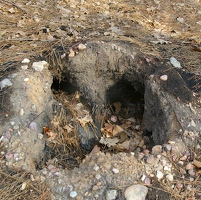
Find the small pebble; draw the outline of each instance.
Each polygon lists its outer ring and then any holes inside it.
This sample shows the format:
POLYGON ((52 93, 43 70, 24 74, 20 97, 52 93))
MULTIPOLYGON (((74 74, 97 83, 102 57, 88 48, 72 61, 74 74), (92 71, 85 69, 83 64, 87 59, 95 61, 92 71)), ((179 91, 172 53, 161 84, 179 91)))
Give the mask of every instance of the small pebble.
POLYGON ((3 79, 0 83, 0 85, 1 91, 4 87, 8 87, 13 85, 12 84, 11 81, 7 78, 3 79))
POLYGON ((43 134, 39 133, 38 134, 38 139, 42 140, 43 138, 43 134))
POLYGON ((22 64, 21 69, 25 70, 28 69, 28 65, 23 65, 22 64))
POLYGON ((81 50, 82 50, 86 49, 86 45, 85 45, 81 43, 78 45, 78 49, 81 50))
POLYGON ((154 154, 158 154, 162 152, 162 146, 160 145, 155 145, 152 149, 152 153, 154 154))
POLYGON ((147 177, 146 177, 144 181, 145 184, 147 185, 151 185, 151 179, 147 177))
POLYGON ((21 63, 29 63, 31 61, 27 58, 24 58, 21 63))
POLYGON ((106 200, 115 200, 117 197, 117 190, 107 190, 106 193, 106 200))
POLYGON ((41 72, 44 68, 48 66, 48 63, 45 61, 38 61, 40 62, 35 62, 32 64, 32 68, 36 69, 34 70, 37 71, 41 72))
POLYGON ((70 193, 70 197, 73 198, 75 198, 77 196, 77 192, 75 191, 71 191, 70 193))
POLYGON ((95 177, 98 181, 101 177, 101 175, 100 174, 96 174, 95 177))
POLYGON ((165 81, 167 81, 168 77, 167 75, 162 75, 161 77, 160 75, 160 80, 165 81))
POLYGON ((116 174, 120 173, 119 172, 119 169, 115 168, 113 168, 112 171, 116 174))
POLYGON ((178 17, 177 20, 178 22, 183 23, 184 23, 184 19, 180 17, 178 17))
POLYGON ((27 82, 29 81, 29 78, 25 78, 24 81, 27 82))
POLYGON ((148 156, 148 157, 146 161, 148 164, 152 164, 155 160, 154 156, 152 155, 148 156))
POLYGON ((23 182, 21 187, 20 190, 23 191, 26 187, 27 183, 25 182, 23 182))
POLYGON ((145 200, 146 197, 148 192, 148 188, 144 186, 140 185, 132 185, 130 186, 125 190, 124 195, 126 199, 127 200, 145 200))
POLYGON ((186 170, 190 170, 194 168, 194 165, 192 163, 188 163, 185 168, 186 170))
POLYGON ((156 175, 158 179, 162 179, 164 175, 161 171, 158 170, 156 174, 156 175))
POLYGON ((96 171, 100 170, 99 169, 99 167, 96 163, 93 169, 96 171))
POLYGON ((183 68, 182 67, 179 61, 175 60, 177 59, 173 57, 170 58, 170 63, 175 67, 181 69, 179 68, 183 68))
POLYGON ((166 178, 170 181, 172 182, 174 179, 172 174, 168 174, 167 176, 166 174, 166 178))

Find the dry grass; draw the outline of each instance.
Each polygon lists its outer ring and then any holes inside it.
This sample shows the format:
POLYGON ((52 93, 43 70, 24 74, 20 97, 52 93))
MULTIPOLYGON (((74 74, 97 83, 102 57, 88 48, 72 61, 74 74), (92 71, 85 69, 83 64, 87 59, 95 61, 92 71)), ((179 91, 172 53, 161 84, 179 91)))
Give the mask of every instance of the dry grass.
POLYGON ((41 182, 33 181, 30 180, 30 174, 25 172, 12 172, 4 171, 0 170, 0 199, 5 200, 28 200, 26 199, 33 200, 49 200, 50 198, 50 192, 47 188, 46 184, 41 182), (26 182, 26 187, 22 191, 22 184, 26 182))

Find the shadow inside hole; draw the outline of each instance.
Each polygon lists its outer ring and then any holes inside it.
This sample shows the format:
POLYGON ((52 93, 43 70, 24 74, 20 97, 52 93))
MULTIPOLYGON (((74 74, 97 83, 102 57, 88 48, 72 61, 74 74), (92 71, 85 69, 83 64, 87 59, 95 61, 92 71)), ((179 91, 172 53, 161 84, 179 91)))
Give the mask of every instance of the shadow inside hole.
POLYGON ((70 95, 76 93, 74 92, 78 91, 78 86, 77 88, 76 84, 72 84, 69 80, 70 79, 65 78, 61 80, 60 80, 57 78, 53 78, 53 82, 51 87, 52 91, 52 92, 56 94, 61 92, 65 92, 70 95))
MULTIPOLYGON (((144 110, 144 91, 142 85, 140 88, 142 89, 139 91, 137 91, 129 81, 125 80, 121 80, 116 83, 116 84, 109 88, 109 89, 106 93, 106 98, 107 104, 112 105, 116 102, 120 102, 121 104, 121 111, 120 109, 119 115, 124 118, 134 118, 139 122, 137 123, 141 123, 142 121, 144 110)), ((114 106, 111 107, 113 108, 115 112, 115 110, 114 106)))

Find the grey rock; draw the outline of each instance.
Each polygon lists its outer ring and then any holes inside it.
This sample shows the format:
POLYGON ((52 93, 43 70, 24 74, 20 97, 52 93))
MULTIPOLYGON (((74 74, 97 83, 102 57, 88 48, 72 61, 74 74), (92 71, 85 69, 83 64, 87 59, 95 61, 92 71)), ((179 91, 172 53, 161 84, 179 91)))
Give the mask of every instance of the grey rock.
POLYGON ((144 186, 140 185, 132 185, 130 186, 125 190, 124 195, 126 199, 127 200, 145 200, 145 198, 148 192, 148 188, 144 186))
POLYGON ((107 190, 106 193, 106 200, 115 200, 117 196, 117 190, 107 190))

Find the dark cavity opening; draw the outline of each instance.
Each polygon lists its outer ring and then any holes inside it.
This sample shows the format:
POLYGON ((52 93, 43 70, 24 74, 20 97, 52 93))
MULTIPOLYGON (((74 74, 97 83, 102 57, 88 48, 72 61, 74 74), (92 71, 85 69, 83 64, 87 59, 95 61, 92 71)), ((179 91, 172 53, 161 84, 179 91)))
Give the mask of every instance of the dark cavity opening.
POLYGON ((120 80, 114 85, 106 92, 106 98, 107 104, 113 105, 112 106, 115 112, 114 103, 116 102, 120 102, 121 104, 121 109, 119 113, 119 115, 123 117, 124 118, 135 118, 140 124, 142 121, 142 120, 144 109, 144 90, 143 86, 139 87, 142 89, 139 91, 137 91, 134 87, 129 81, 125 80, 120 80))

